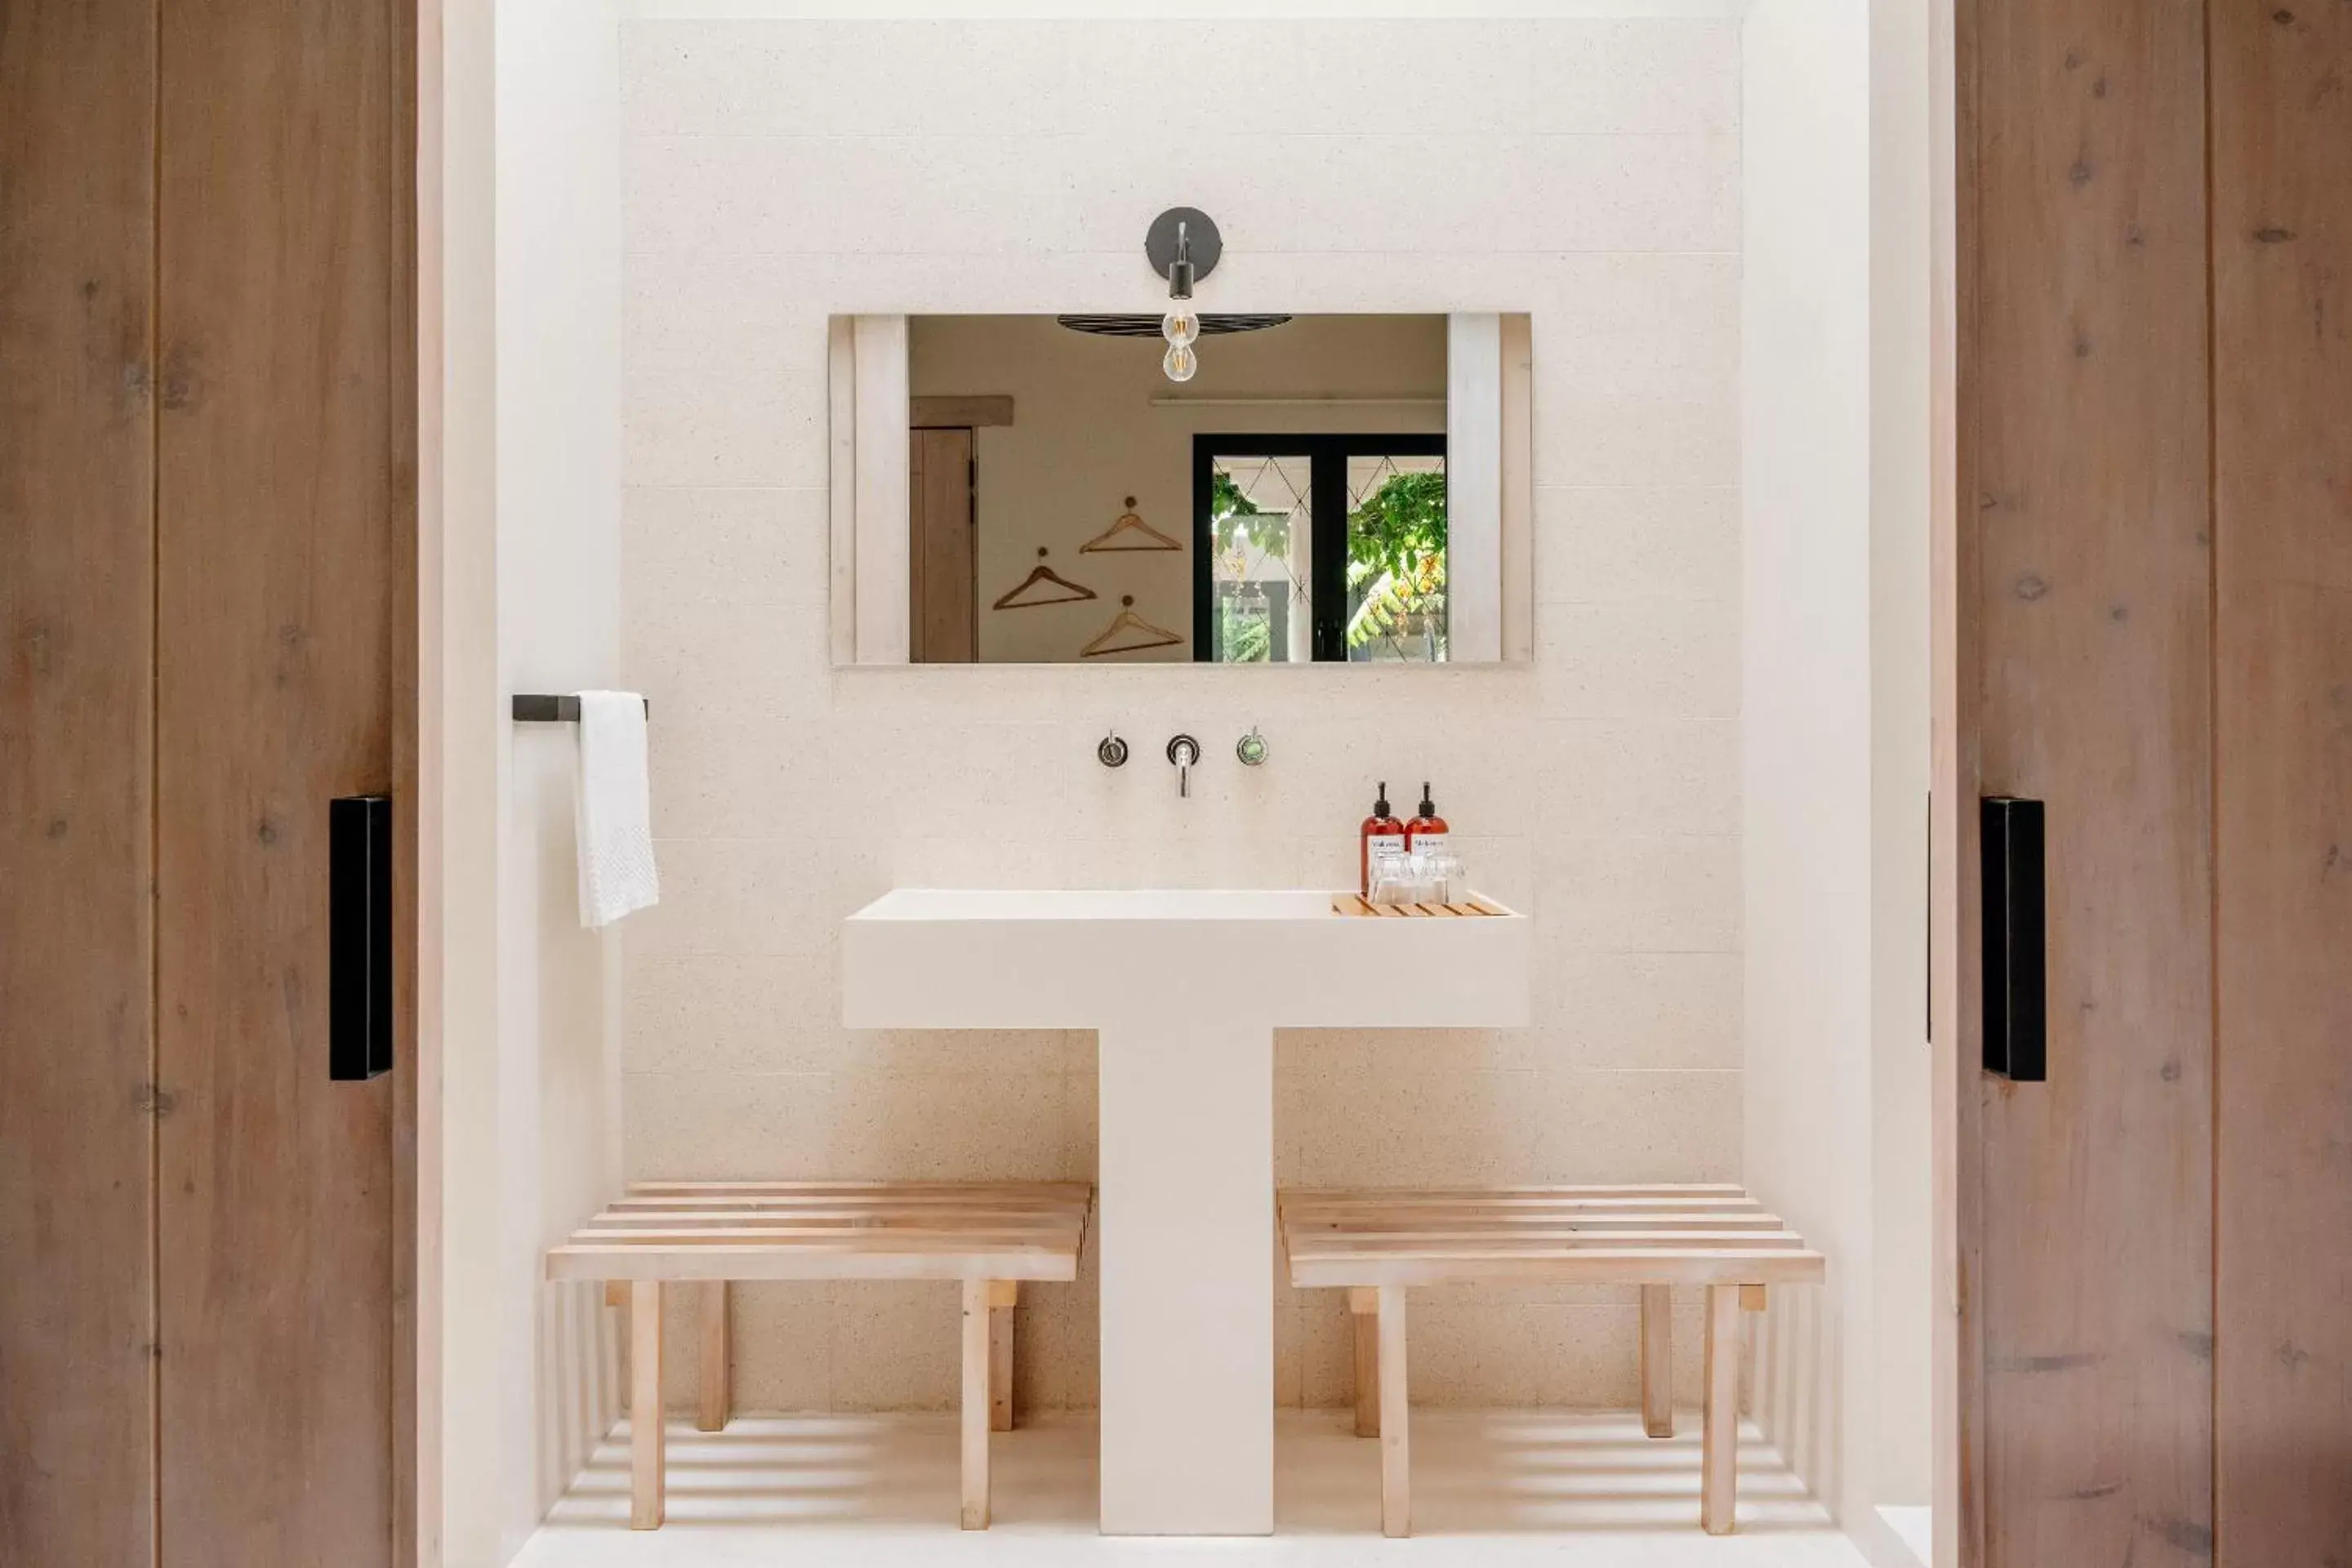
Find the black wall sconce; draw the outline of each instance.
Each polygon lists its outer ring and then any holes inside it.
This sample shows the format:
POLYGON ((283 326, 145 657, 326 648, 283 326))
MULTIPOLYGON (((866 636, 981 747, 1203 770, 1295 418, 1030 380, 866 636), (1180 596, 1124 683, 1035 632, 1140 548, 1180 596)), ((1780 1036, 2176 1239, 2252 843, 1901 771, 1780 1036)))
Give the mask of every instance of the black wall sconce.
POLYGON ((1170 381, 1181 384, 1192 380, 1199 365, 1192 345, 1201 334, 1201 319, 1191 304, 1194 282, 1213 272, 1222 254, 1222 237, 1213 221, 1197 208, 1175 207, 1160 214, 1147 231, 1145 249, 1151 265, 1169 283, 1170 308, 1161 321, 1161 334, 1169 345, 1162 360, 1162 370, 1170 381))
POLYGON ((1222 235, 1213 220, 1199 208, 1171 207, 1155 218, 1146 233, 1145 251, 1154 271, 1169 282, 1171 300, 1190 300, 1194 283, 1213 273, 1222 255, 1222 235))

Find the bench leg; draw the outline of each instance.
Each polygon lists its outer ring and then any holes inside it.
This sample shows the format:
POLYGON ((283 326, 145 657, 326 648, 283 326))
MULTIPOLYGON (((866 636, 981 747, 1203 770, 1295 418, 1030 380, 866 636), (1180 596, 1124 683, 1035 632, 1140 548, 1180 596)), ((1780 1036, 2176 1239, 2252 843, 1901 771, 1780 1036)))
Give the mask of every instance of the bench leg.
POLYGON ((698 1431, 714 1432, 725 1429, 730 1418, 730 1354, 728 1321, 730 1284, 722 1279, 702 1282, 699 1294, 699 1394, 697 1424, 698 1431))
POLYGON ((1671 1287, 1645 1284, 1640 1287, 1640 1373, 1644 1434, 1653 1438, 1672 1437, 1675 1428, 1673 1407, 1674 1391, 1672 1359, 1671 1287))
POLYGON ((962 1364, 961 1425, 961 1525, 964 1530, 984 1530, 990 1525, 990 1371, 991 1351, 989 1281, 967 1279, 962 1284, 961 1347, 962 1364))
POLYGON ((1015 1340, 1016 1313, 1018 1281, 996 1281, 990 1284, 990 1425, 992 1431, 1010 1431, 1014 1427, 1015 1340))
POLYGON ((1701 1512, 1703 1529, 1709 1534, 1728 1534, 1734 1528, 1737 1494, 1736 1484, 1738 1436, 1739 1287, 1717 1285, 1707 1287, 1706 1365, 1701 1512))
POLYGON ((1377 1288, 1358 1287, 1349 1289, 1349 1303, 1353 1333, 1355 1435, 1360 1437, 1377 1437, 1380 1434, 1379 1347, 1378 1343, 1379 1294, 1377 1288))
POLYGON ((653 1530, 663 1524, 666 1504, 666 1462, 662 1397, 662 1283, 657 1280, 635 1280, 631 1285, 630 1327, 632 1339, 630 1409, 632 1464, 631 1527, 637 1530, 653 1530))
POLYGON ((1406 1327, 1404 1287, 1385 1284, 1378 1289, 1377 1331, 1383 1535, 1393 1538, 1410 1535, 1408 1384, 1406 1372, 1406 1327))

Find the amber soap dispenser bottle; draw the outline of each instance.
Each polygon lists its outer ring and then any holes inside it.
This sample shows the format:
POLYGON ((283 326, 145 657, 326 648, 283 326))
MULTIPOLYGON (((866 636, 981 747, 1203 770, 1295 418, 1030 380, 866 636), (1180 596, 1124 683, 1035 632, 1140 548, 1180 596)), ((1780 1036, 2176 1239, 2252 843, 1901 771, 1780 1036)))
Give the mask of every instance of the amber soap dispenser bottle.
POLYGON ((1406 847, 1406 826, 1391 815, 1385 783, 1381 782, 1371 815, 1362 822, 1360 834, 1360 896, 1368 896, 1370 890, 1370 864, 1373 854, 1383 852, 1402 852, 1406 847))
POLYGON ((1449 824, 1436 814, 1429 783, 1425 782, 1416 817, 1404 827, 1404 847, 1409 851, 1425 851, 1432 854, 1443 853, 1449 847, 1449 824))

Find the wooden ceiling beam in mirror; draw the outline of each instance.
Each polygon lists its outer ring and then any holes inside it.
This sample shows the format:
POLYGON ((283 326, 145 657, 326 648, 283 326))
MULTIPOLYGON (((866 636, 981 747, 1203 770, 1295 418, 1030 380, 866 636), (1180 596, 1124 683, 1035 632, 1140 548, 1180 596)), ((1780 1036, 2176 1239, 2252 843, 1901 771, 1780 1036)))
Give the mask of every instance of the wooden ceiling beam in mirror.
POLYGON ((971 428, 1012 426, 1014 423, 1014 399, 1009 395, 913 395, 908 402, 911 428, 971 428))

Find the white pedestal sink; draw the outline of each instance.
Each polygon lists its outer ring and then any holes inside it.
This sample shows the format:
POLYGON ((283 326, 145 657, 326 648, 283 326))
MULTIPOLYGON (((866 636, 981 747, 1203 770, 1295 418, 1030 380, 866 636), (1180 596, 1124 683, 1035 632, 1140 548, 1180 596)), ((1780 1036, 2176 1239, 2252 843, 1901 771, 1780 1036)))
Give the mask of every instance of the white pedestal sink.
POLYGON ((1276 1027, 1520 1026, 1528 1021, 1528 921, 1515 914, 1455 918, 1340 917, 1327 891, 1178 890, 1032 891, 898 889, 849 917, 843 949, 845 1024, 857 1028, 1094 1029, 1099 1033, 1100 1529, 1114 1534, 1265 1534, 1272 1531, 1274 1211, 1272 1048, 1276 1027))

